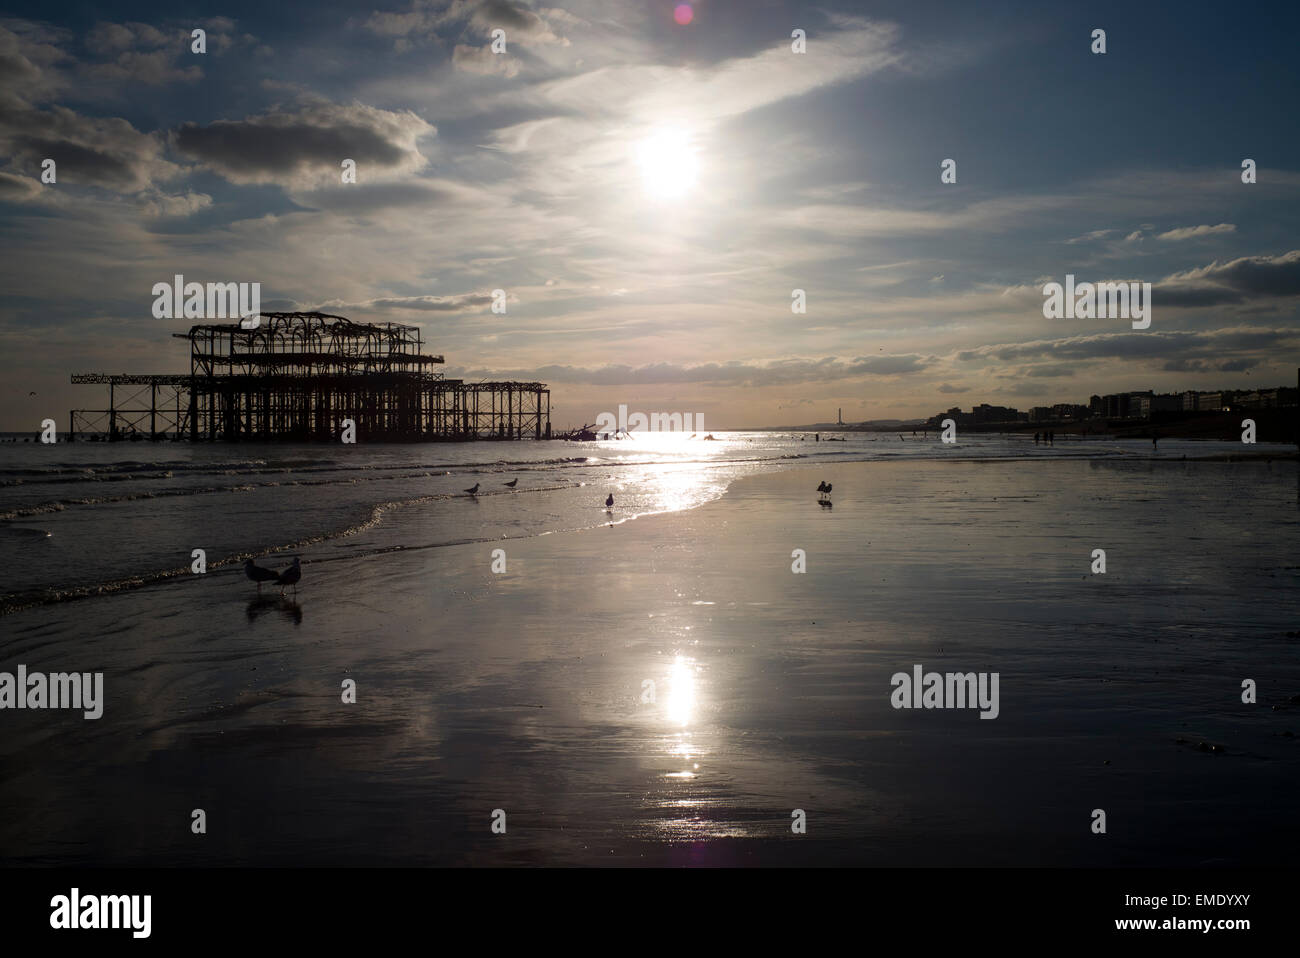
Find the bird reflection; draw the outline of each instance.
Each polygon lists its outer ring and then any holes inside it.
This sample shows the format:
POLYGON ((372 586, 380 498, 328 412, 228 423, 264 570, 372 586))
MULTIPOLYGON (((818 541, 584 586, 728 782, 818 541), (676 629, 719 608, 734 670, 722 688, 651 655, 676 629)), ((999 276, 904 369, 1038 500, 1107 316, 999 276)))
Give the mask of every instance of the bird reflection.
POLYGON ((291 620, 296 624, 301 624, 303 617, 302 607, 294 600, 277 596, 259 596, 249 601, 246 607, 247 618, 250 623, 254 622, 259 616, 271 611, 278 611, 287 619, 291 620))

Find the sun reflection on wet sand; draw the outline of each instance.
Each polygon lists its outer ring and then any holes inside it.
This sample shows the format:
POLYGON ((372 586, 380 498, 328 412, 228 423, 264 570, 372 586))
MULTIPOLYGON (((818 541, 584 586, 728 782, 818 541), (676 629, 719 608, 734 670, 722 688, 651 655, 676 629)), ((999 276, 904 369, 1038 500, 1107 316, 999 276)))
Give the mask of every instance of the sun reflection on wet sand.
POLYGON ((670 674, 670 691, 667 707, 669 720, 684 727, 690 723, 696 703, 695 674, 696 670, 693 659, 677 655, 670 674))

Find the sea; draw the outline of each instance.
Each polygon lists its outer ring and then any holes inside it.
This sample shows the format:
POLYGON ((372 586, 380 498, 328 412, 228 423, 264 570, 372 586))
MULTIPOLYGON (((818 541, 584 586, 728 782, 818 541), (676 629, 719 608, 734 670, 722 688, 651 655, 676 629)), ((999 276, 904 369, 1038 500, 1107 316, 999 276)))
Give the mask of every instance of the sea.
MULTIPOLYGON (((620 441, 539 441, 401 444, 194 444, 182 442, 62 442, 0 441, 0 614, 155 584, 192 573, 200 551, 208 571, 252 559, 267 566, 287 565, 293 555, 311 546, 315 561, 353 558, 398 550, 537 536, 694 507, 721 496, 738 477, 762 472, 854 461, 1082 458, 1176 459, 1241 454, 1240 443, 1164 439, 1156 451, 1144 440, 1058 438, 1054 445, 1036 444, 1030 435, 975 435, 951 444, 907 431, 896 434, 845 433, 832 437, 800 432, 719 432, 712 441, 679 433, 642 433, 620 441), (612 493, 614 510, 604 507, 612 493)), ((1287 453, 1292 447, 1259 445, 1253 451, 1287 453)))

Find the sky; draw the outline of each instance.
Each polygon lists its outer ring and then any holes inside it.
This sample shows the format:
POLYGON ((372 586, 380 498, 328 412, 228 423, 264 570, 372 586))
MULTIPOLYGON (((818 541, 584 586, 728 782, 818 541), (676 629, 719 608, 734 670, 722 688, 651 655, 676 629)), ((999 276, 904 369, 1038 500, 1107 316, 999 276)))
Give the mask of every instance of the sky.
POLYGON ((8 4, 0 22, 0 429, 36 431, 47 416, 64 428, 68 409, 103 406, 102 388, 69 385, 71 372, 187 372, 186 319, 155 319, 153 285, 173 280, 260 283, 263 310, 316 309, 361 321, 415 324, 453 378, 541 380, 551 385, 555 427, 595 422, 600 411, 691 411, 716 428, 809 423, 919 417, 981 401, 1024 409, 1111 392, 1295 386, 1300 356, 1300 125, 1296 124, 1298 8, 1198 3, 786 3, 761 0, 563 0, 533 4, 509 0, 194 4, 8 4), (1139 331, 1123 318, 1045 318, 1043 285, 1083 280, 1152 283, 1151 327, 1139 331), (1256 161, 1256 183, 1242 183, 1242 160, 1256 161), (41 182, 44 160, 55 159, 55 183, 41 182), (206 52, 193 52, 193 29, 205 30, 206 52), (355 160, 356 182, 343 182, 343 160, 355 160), (955 182, 942 182, 944 160, 955 159, 955 182), (1105 30, 1105 53, 1093 53, 1095 29, 1105 30), (504 312, 492 312, 493 290, 504 290, 504 312))

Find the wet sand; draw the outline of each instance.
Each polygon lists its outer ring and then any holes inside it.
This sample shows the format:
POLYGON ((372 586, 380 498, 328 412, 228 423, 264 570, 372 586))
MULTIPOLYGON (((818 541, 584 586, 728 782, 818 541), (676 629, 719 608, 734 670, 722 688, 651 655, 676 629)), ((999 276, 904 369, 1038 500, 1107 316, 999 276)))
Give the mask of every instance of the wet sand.
POLYGON ((0 790, 0 852, 8 864, 853 864, 894 866, 1291 864, 1300 840, 1289 805, 1300 778, 1300 664, 1294 630, 1300 629, 1300 543, 1295 463, 1038 461, 861 463, 751 477, 700 508, 570 533, 343 559, 307 550, 297 603, 257 590, 236 570, 5 617, 1 668, 104 670, 107 704, 99 722, 68 713, 6 712, 0 790), (988 722, 974 710, 894 710, 889 677, 918 663, 927 670, 1000 673, 1000 717, 988 722), (190 833, 191 809, 206 810, 208 834, 190 833), (1092 549, 1107 550, 1107 574, 1090 574, 1092 549), (1241 703, 1243 678, 1258 682, 1259 704, 1241 703), (831 509, 816 503, 820 479, 834 483, 831 509), (1107 835, 1091 834, 1092 809, 1108 813, 1107 835), (807 812, 807 835, 791 834, 791 810, 807 812), (807 551, 807 573, 791 573, 792 549, 807 551), (507 573, 492 574, 492 548, 505 549, 507 573), (357 682, 356 705, 339 701, 344 679, 357 682), (506 811, 506 835, 491 833, 493 809, 506 811))

